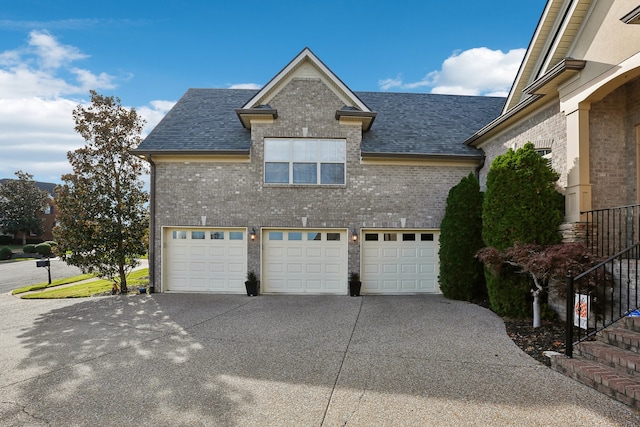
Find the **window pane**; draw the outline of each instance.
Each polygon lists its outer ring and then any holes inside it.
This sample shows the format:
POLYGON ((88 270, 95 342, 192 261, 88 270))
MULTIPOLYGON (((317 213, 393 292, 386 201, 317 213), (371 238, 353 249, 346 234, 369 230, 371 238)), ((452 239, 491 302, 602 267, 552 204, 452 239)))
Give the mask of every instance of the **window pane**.
POLYGON ((293 183, 313 184, 317 183, 317 164, 313 163, 293 163, 293 183))
POLYGON ((403 233, 403 237, 402 240, 405 241, 414 241, 416 240, 416 236, 415 233, 403 233))
POLYGON ((317 141, 313 140, 293 140, 293 162, 316 162, 318 155, 317 141))
POLYGON ((279 232, 271 231, 273 232, 269 232, 269 240, 283 240, 283 232, 279 232))
POLYGON ((365 236, 365 241, 378 241, 378 234, 376 233, 366 233, 365 236))
POLYGON ((346 158, 346 142, 342 140, 330 140, 328 141, 321 141, 320 150, 320 161, 327 162, 344 162, 346 158))
POLYGON ((240 231, 235 231, 237 232, 229 232, 229 239, 232 240, 243 240, 244 236, 244 233, 240 231))
POLYGON ((431 233, 422 233, 421 236, 421 241, 433 241, 434 239, 434 235, 431 233))
POLYGON ((327 241, 340 241, 340 233, 327 233, 327 241))
POLYGON ((384 233, 384 241, 397 241, 397 234, 395 233, 384 233))
POLYGON ((321 239, 321 233, 314 232, 311 232, 307 233, 307 240, 310 241, 320 241, 321 239))
POLYGON ((265 161, 270 162, 288 162, 290 158, 290 140, 284 139, 264 139, 265 149, 265 161))
POLYGON ((197 240, 204 239, 205 239, 205 232, 203 231, 192 231, 191 234, 191 239, 197 240))
POLYGON ((223 240, 224 238, 224 232, 222 231, 211 231, 210 234, 210 239, 213 240, 223 240))
POLYGON ((288 235, 288 240, 293 241, 301 241, 302 239, 302 233, 300 232, 289 232, 288 235))
POLYGON ((172 238, 175 239, 186 239, 187 235, 186 231, 173 231, 172 234, 172 238))
POLYGON ((265 163, 265 183, 289 183, 289 163, 265 163))
POLYGON ((321 165, 321 184, 345 184, 344 173, 344 164, 340 163, 327 163, 321 165))

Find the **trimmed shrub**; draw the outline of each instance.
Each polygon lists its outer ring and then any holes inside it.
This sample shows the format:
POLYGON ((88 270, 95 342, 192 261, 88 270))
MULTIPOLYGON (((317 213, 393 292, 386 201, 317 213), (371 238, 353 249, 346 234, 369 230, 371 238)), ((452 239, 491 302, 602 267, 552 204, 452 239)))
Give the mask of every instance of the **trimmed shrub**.
POLYGON ((41 243, 35 246, 35 252, 41 255, 46 256, 50 255, 51 253, 51 245, 47 243, 41 243))
POLYGON ((439 278, 440 288, 446 298, 470 301, 486 293, 485 283, 482 264, 475 257, 476 252, 483 247, 482 234, 482 204, 483 196, 477 179, 473 174, 469 174, 450 190, 447 199, 446 209, 441 225, 439 257, 440 263, 439 278))
POLYGON ((35 253, 35 245, 33 244, 28 244, 23 247, 23 252, 26 253, 35 253))
POLYGON ((516 151, 510 150, 505 154, 497 157, 491 165, 487 178, 487 188, 483 204, 483 226, 482 237, 487 246, 492 246, 502 250, 516 243, 534 243, 542 245, 559 243, 561 239, 559 229, 564 217, 564 197, 556 190, 556 183, 560 175, 552 169, 547 161, 536 152, 533 144, 527 143, 524 147, 516 151))
MULTIPOLYGON (((559 243, 562 238, 558 230, 563 220, 564 198, 556 189, 556 183, 560 175, 550 167, 549 162, 538 154, 532 143, 527 143, 524 147, 515 151, 511 150, 495 159, 487 176, 487 189, 483 202, 483 225, 482 236, 486 245, 502 250, 517 243, 532 243, 543 245, 559 243)), ((527 277, 506 271, 496 277, 485 269, 486 285, 492 310, 500 315, 520 318, 529 316, 531 312, 530 295, 530 284, 527 277)))
POLYGON ((7 260, 11 258, 12 254, 12 250, 7 246, 2 246, 4 247, 0 247, 0 260, 7 260))

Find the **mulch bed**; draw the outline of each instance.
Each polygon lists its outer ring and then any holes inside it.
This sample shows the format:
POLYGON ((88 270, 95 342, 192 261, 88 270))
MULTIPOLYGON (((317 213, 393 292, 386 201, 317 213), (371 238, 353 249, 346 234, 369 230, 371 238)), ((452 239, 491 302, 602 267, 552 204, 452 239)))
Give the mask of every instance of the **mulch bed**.
POLYGON ((558 321, 543 321, 541 327, 537 328, 532 328, 532 319, 511 319, 505 318, 504 320, 507 333, 514 343, 533 358, 550 367, 550 359, 543 355, 543 351, 555 351, 564 354, 565 348, 565 329, 564 324, 558 321))

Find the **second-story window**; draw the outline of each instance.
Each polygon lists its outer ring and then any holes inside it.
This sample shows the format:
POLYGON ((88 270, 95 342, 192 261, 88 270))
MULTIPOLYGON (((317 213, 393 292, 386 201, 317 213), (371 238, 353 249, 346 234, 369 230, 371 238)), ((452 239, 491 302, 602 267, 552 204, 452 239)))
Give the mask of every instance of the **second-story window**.
POLYGON ((321 185, 340 185, 345 183, 346 145, 346 140, 312 139, 287 139, 265 138, 265 183, 282 184, 321 185))

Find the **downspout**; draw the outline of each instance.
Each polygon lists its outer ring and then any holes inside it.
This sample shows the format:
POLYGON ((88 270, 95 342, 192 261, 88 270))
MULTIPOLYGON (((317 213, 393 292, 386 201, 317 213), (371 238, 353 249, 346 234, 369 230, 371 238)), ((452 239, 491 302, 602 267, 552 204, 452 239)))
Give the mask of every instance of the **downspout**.
POLYGON ((482 168, 483 168, 485 164, 486 157, 483 153, 483 155, 480 161, 480 164, 476 167, 475 172, 476 179, 480 180, 480 172, 482 168))
POLYGON ((151 167, 150 172, 150 197, 149 204, 150 208, 149 227, 149 252, 148 256, 149 270, 149 282, 150 286, 149 290, 150 294, 155 292, 155 247, 156 243, 155 216, 155 192, 156 166, 152 159, 150 154, 146 154, 145 158, 149 162, 151 167))

